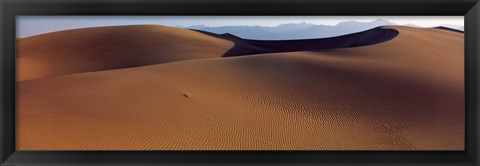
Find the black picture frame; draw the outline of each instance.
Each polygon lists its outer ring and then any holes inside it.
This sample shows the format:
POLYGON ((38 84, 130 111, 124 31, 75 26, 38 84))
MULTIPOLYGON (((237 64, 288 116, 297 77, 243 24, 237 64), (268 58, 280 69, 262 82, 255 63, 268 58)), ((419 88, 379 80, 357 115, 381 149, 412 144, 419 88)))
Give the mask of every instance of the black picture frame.
POLYGON ((108 0, 104 1, 82 0, 0 0, 1 43, 0 72, 0 161, 1 165, 108 165, 112 164, 131 165, 222 165, 226 164, 241 165, 353 165, 455 165, 470 166, 479 165, 480 154, 479 137, 479 92, 478 85, 479 81, 480 13, 480 4, 478 0, 227 0, 108 0), (298 15, 408 15, 429 16, 458 15, 465 16, 465 111, 466 116, 465 151, 15 151, 15 28, 15 17, 20 15, 298 15))

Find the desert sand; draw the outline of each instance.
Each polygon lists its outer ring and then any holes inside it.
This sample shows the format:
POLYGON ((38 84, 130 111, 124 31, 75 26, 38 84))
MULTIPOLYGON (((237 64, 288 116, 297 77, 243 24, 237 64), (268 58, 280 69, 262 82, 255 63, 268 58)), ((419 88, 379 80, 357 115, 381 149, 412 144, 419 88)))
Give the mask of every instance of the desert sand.
POLYGON ((69 30, 39 35, 17 40, 17 61, 18 65, 23 67, 17 68, 17 80, 27 80, 45 77, 62 75, 83 72, 88 72, 139 66, 192 59, 220 57, 233 46, 233 42, 204 35, 198 32, 187 30, 155 25, 131 25, 129 26, 118 26, 89 28, 69 30))
MULTIPOLYGON (((259 49, 227 55, 234 47, 242 47, 242 39, 223 38, 192 31, 150 26, 125 26, 60 32, 33 37, 26 40, 20 39, 18 68, 20 76, 17 83, 17 150, 464 150, 464 34, 444 29, 393 26, 376 28, 397 34, 383 38, 373 35, 361 35, 367 41, 382 41, 366 43, 360 46, 341 40, 330 49, 319 46, 318 51, 310 46, 304 50, 277 51, 256 45, 259 49), (113 28, 116 31, 147 31, 152 33, 136 39, 134 43, 145 43, 131 48, 127 45, 111 48, 130 51, 115 51, 111 53, 82 52, 77 46, 88 49, 95 40, 86 33, 74 36, 83 39, 72 45, 64 43, 53 46, 47 42, 68 41, 55 38, 69 38, 67 34, 79 31, 97 32, 113 28), (93 59, 76 64, 76 53, 93 59), (135 53, 139 48, 145 50, 145 57, 135 53), (180 47, 171 41, 186 43, 180 47), (163 49, 156 50, 157 45, 163 49), (159 43, 147 44, 154 41, 159 43), (191 44, 198 42, 202 45, 191 44)), ((135 34, 126 39, 107 40, 112 41, 124 40, 130 42, 135 34)), ((354 34, 348 40, 358 41, 354 34)))

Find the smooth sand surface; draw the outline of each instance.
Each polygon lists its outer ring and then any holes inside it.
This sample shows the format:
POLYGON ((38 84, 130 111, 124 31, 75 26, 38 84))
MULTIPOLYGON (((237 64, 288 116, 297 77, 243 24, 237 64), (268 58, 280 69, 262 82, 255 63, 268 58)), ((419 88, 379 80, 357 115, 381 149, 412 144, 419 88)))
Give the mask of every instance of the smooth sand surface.
POLYGON ((132 25, 128 26, 120 26, 102 27, 78 29, 56 32, 25 38, 17 39, 17 80, 27 80, 68 74, 82 72, 88 72, 139 66, 192 59, 220 57, 234 45, 232 42, 218 38, 208 36, 198 32, 188 30, 156 25, 132 25))
POLYGON ((73 74, 17 82, 17 150, 464 150, 464 48, 463 33, 439 29, 424 29, 390 26, 399 32, 398 36, 385 42, 363 47, 334 49, 319 51, 305 51, 263 54, 235 57, 189 60, 130 68, 73 74))

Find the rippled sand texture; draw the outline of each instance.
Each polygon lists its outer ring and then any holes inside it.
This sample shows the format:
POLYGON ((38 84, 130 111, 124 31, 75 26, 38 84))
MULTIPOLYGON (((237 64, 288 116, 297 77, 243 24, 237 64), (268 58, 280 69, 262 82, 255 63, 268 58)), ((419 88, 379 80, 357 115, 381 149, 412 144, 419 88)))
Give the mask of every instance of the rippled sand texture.
MULTIPOLYGON (((396 26, 383 28, 397 30, 399 35, 389 41, 361 47, 248 55, 231 57, 200 59, 192 58, 188 60, 112 70, 69 70, 87 72, 39 78, 26 72, 32 79, 17 82, 17 150, 464 150, 464 49, 463 34, 442 29, 422 29, 396 26)), ((223 39, 213 39, 222 46, 206 51, 218 53, 228 50, 232 43, 223 39)), ((172 56, 192 57, 184 54, 200 53, 196 51, 170 52, 172 56)), ((108 60, 97 64, 109 66, 101 69, 111 69, 108 60)), ((210 36, 195 34, 198 38, 210 40, 210 36)), ((167 56, 168 50, 157 54, 167 56)), ((62 55, 55 55, 54 60, 62 55)))

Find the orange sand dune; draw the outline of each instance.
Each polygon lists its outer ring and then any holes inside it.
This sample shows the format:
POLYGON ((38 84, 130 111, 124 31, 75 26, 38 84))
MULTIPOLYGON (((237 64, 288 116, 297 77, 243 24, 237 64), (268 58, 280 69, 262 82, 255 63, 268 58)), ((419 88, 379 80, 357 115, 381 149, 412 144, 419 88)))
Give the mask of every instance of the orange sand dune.
POLYGON ((422 29, 402 27, 386 27, 400 31, 397 37, 382 43, 363 47, 335 49, 325 51, 277 53, 237 57, 191 60, 132 68, 76 74, 17 82, 17 150, 436 150, 464 150, 464 106, 463 67, 464 53, 463 34, 440 29, 422 29))
POLYGON ((79 29, 56 32, 21 39, 17 39, 17 80, 26 80, 82 72, 86 72, 131 67, 162 63, 183 60, 217 57, 221 57, 226 52, 233 46, 232 42, 225 40, 208 36, 198 32, 156 25, 132 25, 130 26, 124 26, 102 27, 79 29))

